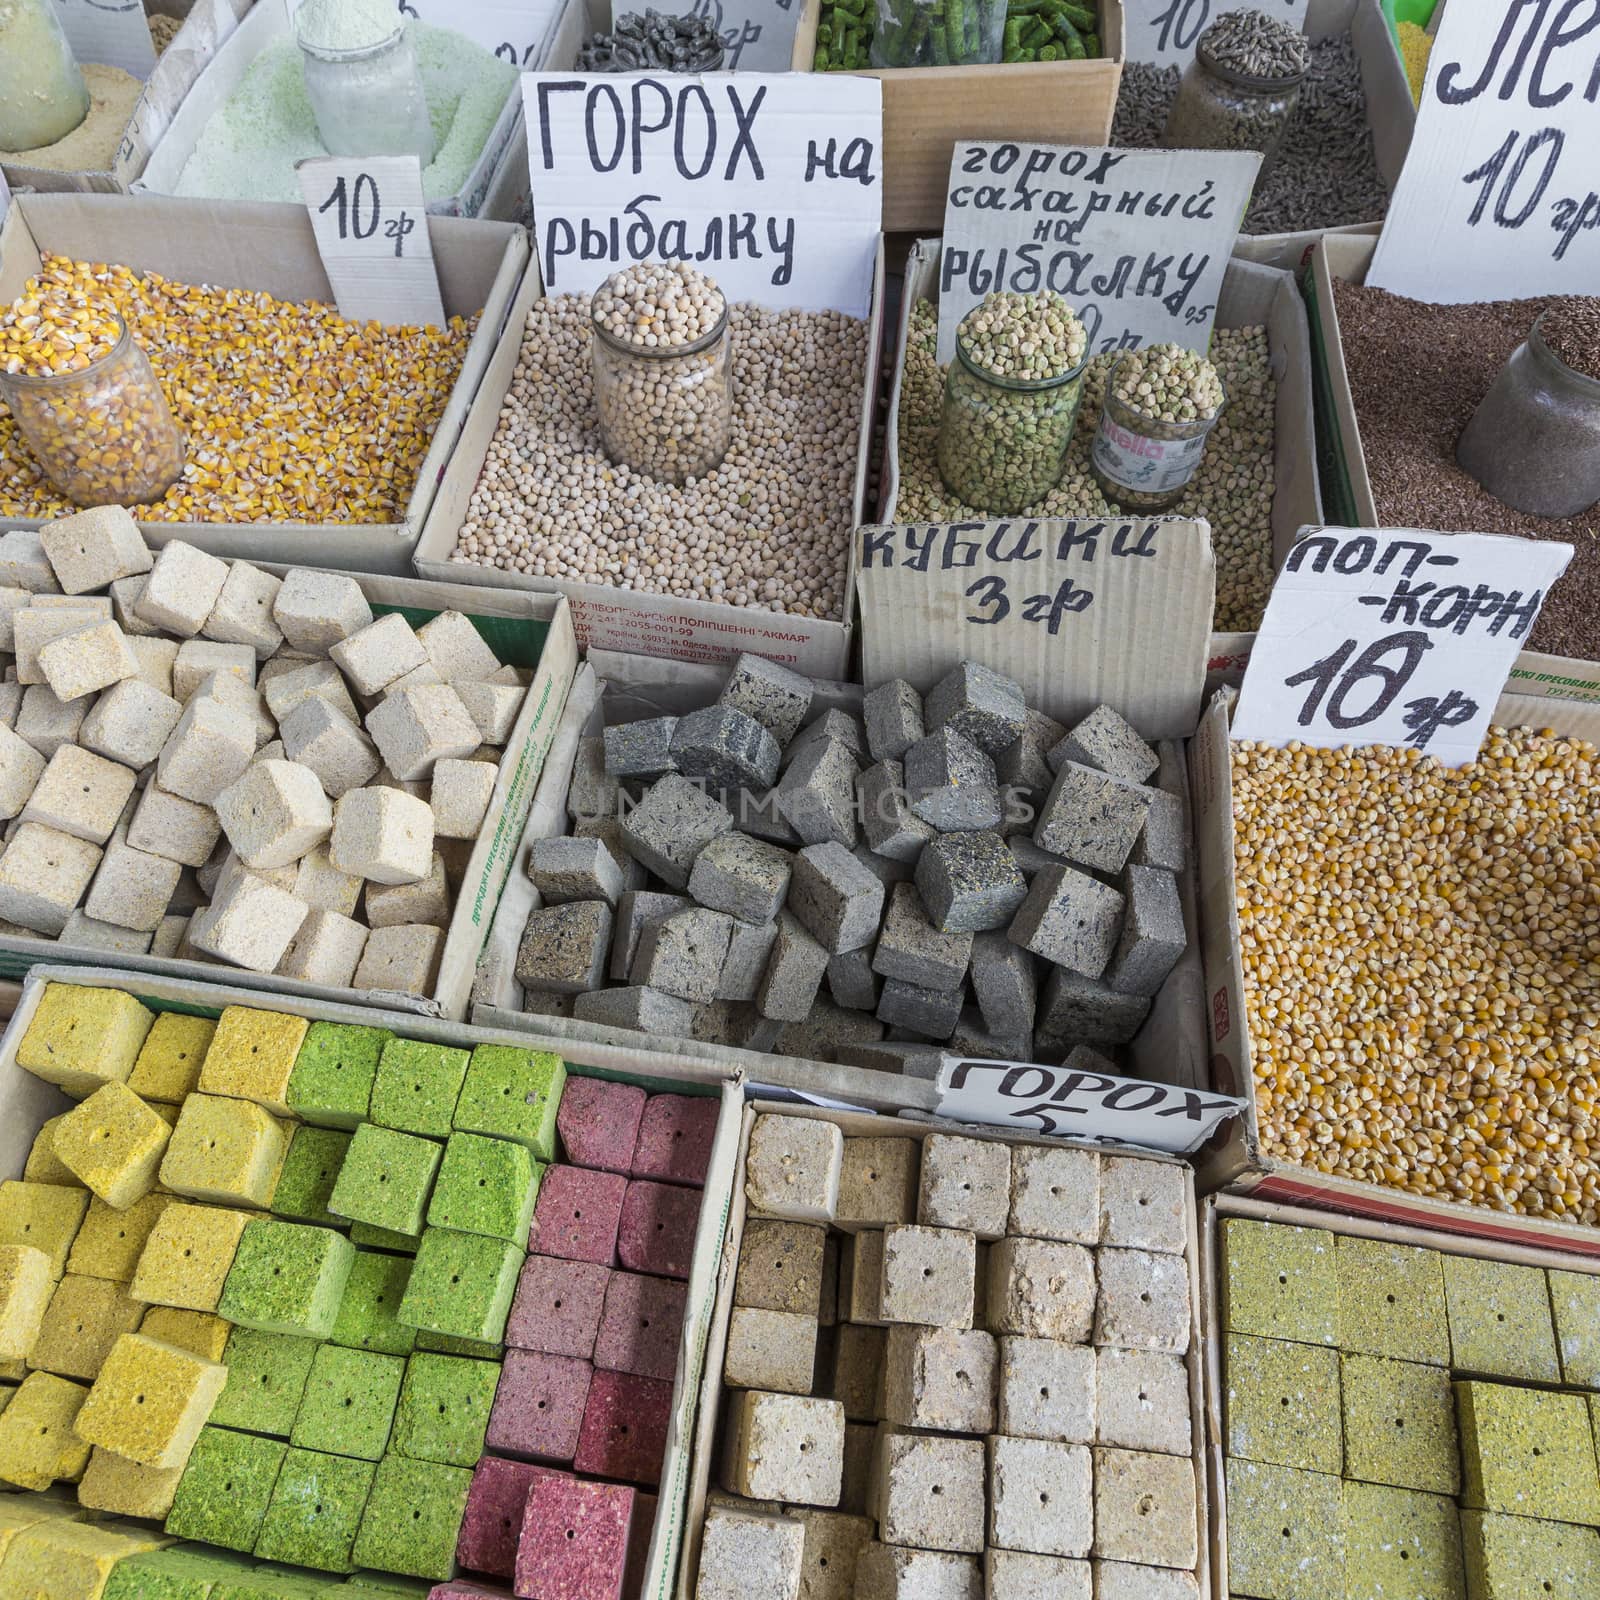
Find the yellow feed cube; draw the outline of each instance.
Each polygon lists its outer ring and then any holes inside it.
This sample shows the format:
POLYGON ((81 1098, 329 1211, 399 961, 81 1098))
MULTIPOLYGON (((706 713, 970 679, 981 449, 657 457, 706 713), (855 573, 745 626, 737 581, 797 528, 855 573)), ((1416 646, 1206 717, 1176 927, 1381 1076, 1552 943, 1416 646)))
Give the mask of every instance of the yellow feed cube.
POLYGON ((55 1129, 68 1113, 62 1113, 47 1120, 41 1127, 32 1144, 22 1175, 25 1181, 68 1186, 77 1186, 79 1180, 63 1165, 55 1154, 53 1143, 55 1129))
POLYGON ((210 1019, 163 1012, 157 1016, 139 1053, 127 1082, 129 1088, 147 1100, 179 1104, 197 1087, 200 1070, 217 1025, 210 1019))
POLYGON ((249 1212, 176 1202, 170 1205, 153 1227, 137 1265, 129 1291, 135 1300, 197 1311, 214 1312, 245 1226, 251 1219, 249 1212))
POLYGON ((16 1534, 0 1568, 0 1593, 8 1600, 100 1600, 113 1567, 120 1559, 173 1542, 152 1531, 116 1525, 50 1519, 16 1534))
POLYGON ((80 1439, 111 1450, 139 1464, 167 1469, 183 1466, 228 1376, 226 1367, 142 1334, 130 1333, 119 1338, 106 1359, 74 1424, 80 1439))
POLYGON ((0 1183, 0 1244, 28 1245, 44 1251, 50 1260, 52 1277, 58 1277, 64 1272, 69 1251, 85 1215, 90 1196, 86 1189, 11 1180, 0 1183))
POLYGON ((92 1094, 62 1120, 55 1133, 54 1148, 57 1158, 94 1193, 115 1209, 124 1210, 151 1190, 172 1132, 167 1123, 122 1083, 109 1083, 92 1094))
POLYGON ((149 1109, 156 1115, 171 1129, 175 1126, 181 1112, 180 1105, 161 1102, 150 1102, 149 1109))
POLYGON ((95 1447, 78 1488, 79 1501, 84 1507, 113 1514, 163 1521, 170 1510, 183 1468, 166 1469, 142 1466, 106 1449, 95 1447))
MULTIPOLYGON (((90 1446, 77 1435, 74 1425, 88 1392, 84 1386, 48 1373, 36 1372, 27 1376, 0 1417, 0 1468, 6 1480, 26 1489, 44 1489, 56 1480, 76 1480, 86 1468, 90 1446)), ((12 1594, 0 1581, 0 1594, 12 1594)))
POLYGON ((80 1520, 84 1513, 76 1506, 68 1508, 40 1493, 7 1493, 0 1496, 0 1561, 2 1561, 13 1539, 19 1533, 53 1517, 65 1516, 66 1520, 80 1520))
POLYGON ((125 1285, 113 1281, 68 1273, 58 1283, 42 1322, 34 1347, 28 1358, 31 1368, 91 1382, 120 1336, 137 1330, 146 1307, 128 1296, 125 1285))
POLYGON ((170 1194, 151 1192, 124 1210, 116 1210, 98 1198, 92 1200, 74 1242, 67 1263, 67 1271, 124 1283, 130 1281, 149 1234, 159 1218, 175 1200, 170 1194))
POLYGON ((285 1097, 290 1075, 309 1024, 303 1017, 239 1006, 225 1007, 201 1067, 198 1090, 206 1094, 230 1096, 249 1100, 283 1117, 290 1113, 285 1097))
POLYGON ((146 1311, 137 1331, 211 1361, 221 1361, 231 1329, 231 1323, 213 1314, 164 1306, 151 1306, 146 1311))
POLYGON ((265 1109, 248 1101, 198 1093, 185 1100, 160 1169, 161 1182, 172 1191, 192 1198, 267 1208, 270 1204, 286 1150, 286 1139, 278 1122, 265 1109))
POLYGON ((80 1099, 108 1082, 126 1083, 155 1016, 132 996, 119 990, 53 983, 46 987, 34 1015, 17 1048, 17 1064, 80 1099))
POLYGON ((32 1350, 52 1294, 50 1259, 43 1251, 29 1246, 0 1245, 0 1358, 25 1358, 32 1350))
POLYGON ((27 1376, 27 1368, 25 1360, 21 1358, 0 1358, 0 1380, 13 1385, 18 1384, 27 1376))

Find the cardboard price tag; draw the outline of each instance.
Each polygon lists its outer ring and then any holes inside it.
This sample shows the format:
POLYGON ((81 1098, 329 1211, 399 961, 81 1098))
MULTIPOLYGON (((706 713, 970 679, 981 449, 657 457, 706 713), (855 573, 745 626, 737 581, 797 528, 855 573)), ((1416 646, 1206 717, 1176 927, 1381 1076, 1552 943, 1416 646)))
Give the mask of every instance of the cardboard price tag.
POLYGON ((953 1119, 1044 1134, 1139 1146, 1179 1155, 1198 1149, 1224 1121, 1245 1111, 1245 1102, 1238 1098, 1176 1086, 1049 1066, 974 1060, 943 1056, 939 1070, 937 1115, 953 1119))
POLYGON ((900 676, 924 692, 962 659, 978 660, 1019 682, 1029 703, 1070 724, 1103 702, 1114 706, 1148 738, 1188 737, 1198 720, 1215 584, 1215 566, 1206 522, 1132 519, 1085 521, 1019 519, 984 523, 869 526, 860 531, 858 578, 865 683, 875 684, 900 676))
POLYGON ((157 59, 142 0, 55 0, 57 16, 76 59, 81 63, 91 63, 117 67, 144 81, 149 78, 157 59))
POLYGON ((533 73, 522 76, 536 237, 546 288, 550 293, 588 293, 618 268, 645 260, 688 259, 716 280, 730 301, 868 317, 882 206, 882 90, 878 80, 841 74, 732 75, 566 74, 533 73))
POLYGON ((444 325, 445 319, 432 252, 418 160, 415 156, 395 157, 321 157, 304 159, 296 165, 320 254, 342 316, 355 321, 375 320, 388 325, 444 325))
POLYGON ((1193 59, 1198 40, 1210 24, 1229 12, 1251 9, 1259 10, 1303 32, 1310 0, 1125 0, 1125 37, 1127 61, 1169 66, 1183 66, 1193 59))
POLYGON ((1549 591, 1574 554, 1571 545, 1497 536, 1384 529, 1364 531, 1333 529, 1306 533, 1293 548, 1274 586, 1245 674, 1231 736, 1280 746, 1295 740, 1320 748, 1366 745, 1412 746, 1434 755, 1445 765, 1462 766, 1477 757, 1491 714, 1549 591))
POLYGON ((1508 300, 1553 294, 1592 294, 1600 280, 1600 185, 1595 168, 1595 139, 1600 130, 1600 4, 1522 0, 1495 5, 1455 0, 1444 8, 1410 147, 1366 281, 1397 294, 1432 303, 1508 300))
POLYGON ((1145 151, 990 142, 957 144, 953 154, 940 265, 938 359, 944 365, 954 358, 956 326, 989 292, 1053 290, 1063 295, 1084 322, 1093 353, 1170 341, 1202 353, 1209 347, 1223 276, 1262 161, 1258 152, 1145 151))

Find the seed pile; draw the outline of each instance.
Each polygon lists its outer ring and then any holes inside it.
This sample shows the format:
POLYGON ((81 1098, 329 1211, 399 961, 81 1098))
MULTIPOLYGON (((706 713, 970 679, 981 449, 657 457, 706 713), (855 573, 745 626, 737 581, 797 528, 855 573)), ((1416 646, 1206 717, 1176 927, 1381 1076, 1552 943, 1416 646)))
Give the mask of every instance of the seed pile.
POLYGON ((621 342, 645 348, 677 347, 696 342, 714 329, 727 308, 721 289, 707 276, 684 261, 666 263, 640 263, 611 275, 593 299, 592 312, 596 325, 621 342))
POLYGON ((1204 30, 1196 49, 1203 58, 1231 72, 1267 80, 1289 79, 1307 70, 1311 50, 1303 32, 1257 9, 1228 12, 1204 30))
POLYGON ((90 110, 80 124, 49 145, 23 151, 0 150, 0 160, 24 166, 75 172, 99 172, 109 170, 125 135, 134 110, 145 88, 142 80, 116 67, 84 62, 80 68, 90 97, 90 110))
POLYGON ((835 312, 808 313, 734 304, 729 313, 734 391, 732 441, 720 468, 679 488, 643 477, 609 460, 600 442, 590 371, 591 308, 588 296, 556 296, 537 303, 527 315, 521 355, 452 559, 518 572, 820 617, 839 617, 843 608, 868 325, 835 312))
MULTIPOLYGON (((104 338, 104 305, 114 306, 148 356, 190 447, 183 476, 159 501, 138 510, 149 521, 374 523, 398 521, 461 367, 475 322, 453 317, 446 329, 348 323, 329 304, 281 302, 264 293, 187 284, 113 265, 83 263, 52 255, 23 296, 62 309, 55 320, 71 321, 71 307, 80 306, 98 338, 104 338)), ((0 516, 51 517, 76 509, 54 492, 6 411, 0 410, 0 516)))
POLYGON ((1600 381, 1600 300, 1580 297, 1568 297, 1556 301, 1547 312, 1541 328, 1541 337, 1551 353, 1581 375, 1600 381))
POLYGON ((958 327, 957 340, 964 355, 973 364, 998 377, 1027 381, 1051 380, 1072 371, 1081 364, 1088 344, 1084 327, 1064 297, 1053 292, 1027 293, 993 292, 969 312, 958 327))
POLYGON ((36 378, 81 371, 110 353, 121 339, 122 322, 106 297, 87 284, 62 285, 62 292, 56 293, 48 280, 33 280, 20 298, 0 316, 0 368, 9 374, 36 378))
POLYGON ((577 71, 615 73, 642 70, 691 72, 720 71, 724 64, 724 47, 713 20, 703 15, 668 16, 648 7, 642 16, 630 13, 617 20, 611 33, 595 32, 578 50, 577 71))
POLYGON ((1239 742, 1232 753, 1237 902, 1262 1139, 1269 1154, 1322 1171, 1503 1210, 1587 1223, 1600 1220, 1594 1033, 1600 1025, 1600 834, 1594 800, 1600 757, 1590 744, 1546 732, 1492 728, 1477 762, 1454 771, 1411 749, 1278 750, 1239 742))
POLYGON ((1416 23, 1403 20, 1397 23, 1398 40, 1408 82, 1414 103, 1420 105, 1434 37, 1416 23))
MULTIPOLYGON (((1557 520, 1520 513, 1498 501, 1455 464, 1456 442, 1507 360, 1552 299, 1434 306, 1334 279, 1334 298, 1366 465, 1380 518, 1388 526, 1496 533, 1568 541, 1575 546, 1574 560, 1548 597, 1528 643, 1532 649, 1587 659, 1600 654, 1594 625, 1600 600, 1600 543, 1594 537, 1594 517, 1557 520)), ((1568 360, 1600 367, 1600 340, 1591 337, 1586 356, 1579 344, 1585 319, 1570 320, 1571 340, 1559 333, 1568 360)), ((1587 322, 1592 326, 1600 301, 1587 300, 1587 322)))
POLYGON ((1210 418, 1224 402, 1224 390, 1211 361, 1179 345, 1168 343, 1128 352, 1118 367, 1115 393, 1130 409, 1149 419, 1172 423, 1210 418))
MULTIPOLYGON (((1226 631, 1255 629, 1273 581, 1271 515, 1274 491, 1275 395, 1265 328, 1215 329, 1211 358, 1230 400, 1209 439, 1204 459, 1183 499, 1168 514, 1177 517, 1204 517, 1210 522, 1217 563, 1215 628, 1226 631)), ((895 521, 957 521, 983 517, 984 510, 951 498, 940 479, 936 457, 945 376, 936 359, 937 314, 931 301, 913 307, 899 415, 899 491, 892 515, 895 521)), ((1090 473, 1089 457, 1113 356, 1093 356, 1085 369, 1083 398, 1065 472, 1054 490, 1023 514, 1040 517, 1118 517, 1090 473)))
MULTIPOLYGON (((1359 60, 1348 34, 1311 44, 1308 70, 1278 156, 1258 184, 1242 231, 1252 234, 1318 229, 1381 220, 1387 211, 1388 191, 1379 171, 1369 128, 1359 60)), ((1112 136, 1115 146, 1158 148, 1180 77, 1179 70, 1129 62, 1124 70, 1112 136)))

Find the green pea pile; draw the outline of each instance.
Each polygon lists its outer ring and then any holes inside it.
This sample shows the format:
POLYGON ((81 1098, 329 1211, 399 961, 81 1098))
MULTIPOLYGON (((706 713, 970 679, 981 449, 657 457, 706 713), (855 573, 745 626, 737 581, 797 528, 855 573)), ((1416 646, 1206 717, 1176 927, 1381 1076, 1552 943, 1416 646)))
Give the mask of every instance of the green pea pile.
POLYGON ((1164 343, 1128 352, 1116 368, 1114 394, 1130 410, 1153 421, 1173 423, 1203 420, 1213 417, 1224 402, 1224 388, 1212 363, 1204 357, 1177 344, 1164 343))

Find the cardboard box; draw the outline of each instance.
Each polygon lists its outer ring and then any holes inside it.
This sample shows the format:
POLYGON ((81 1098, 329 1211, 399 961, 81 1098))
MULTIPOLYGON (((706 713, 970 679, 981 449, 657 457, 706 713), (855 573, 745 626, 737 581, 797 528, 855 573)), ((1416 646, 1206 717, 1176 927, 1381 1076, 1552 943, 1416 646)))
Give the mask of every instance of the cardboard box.
MULTIPOLYGON (((1094 146, 1108 144, 1124 60, 1124 0, 1096 0, 1103 54, 1096 60, 874 70, 860 74, 879 78, 883 85, 883 226, 886 232, 937 230, 943 226, 953 150, 958 142, 975 139, 1094 146)), ((806 0, 795 36, 792 64, 795 71, 811 71, 822 0, 806 0)))
MULTIPOLYGON (((0 305, 15 299, 46 253, 125 265, 138 272, 153 271, 182 282, 261 290, 287 300, 333 301, 304 205, 145 198, 135 207, 119 197, 66 195, 17 196, 0 232, 0 305)), ((525 230, 510 224, 435 217, 429 226, 446 314, 479 317, 463 367, 421 467, 401 522, 376 524, 142 522, 141 529, 152 547, 179 538, 219 556, 263 562, 278 561, 411 576, 410 555, 468 409, 502 332, 530 252, 525 230)), ((40 519, 0 516, 0 530, 39 527, 40 519)))
MULTIPOLYGON (((360 576, 356 579, 376 612, 401 611, 415 627, 442 610, 455 609, 480 619, 495 619, 494 633, 504 661, 533 668, 533 676, 500 763, 482 834, 474 844, 453 908, 433 992, 420 996, 375 991, 372 1003, 454 1019, 466 1015, 475 967, 494 917, 576 666, 577 654, 567 607, 560 597, 512 595, 416 580, 360 576)), ((208 963, 129 954, 117 963, 131 972, 177 975, 195 983, 235 980, 277 995, 348 1001, 356 992, 208 963)), ((69 947, 54 939, 0 936, 0 975, 16 977, 40 961, 105 965, 105 951, 69 947)), ((263 563, 264 569, 282 575, 287 565, 263 563)))
MULTIPOLYGON (((743 1235, 747 1206, 742 1174, 751 1126, 758 1114, 794 1115, 835 1122, 847 1137, 910 1137, 924 1142, 930 1133, 960 1133, 1015 1145, 1068 1146, 1077 1142, 1003 1135, 993 1128, 969 1126, 943 1121, 936 1124, 913 1116, 888 1117, 755 1100, 746 1107, 736 1160, 722 1276, 704 1361, 704 1379, 694 1437, 687 1511, 687 1532, 673 1600, 693 1600, 698 1571, 699 1545, 713 1465, 718 1455, 723 1394, 722 1376, 737 1261, 743 1235)), ((1189 1349, 1184 1359, 1189 1378, 1192 1461, 1195 1469, 1199 1560, 1197 1576, 1201 1596, 1225 1595, 1226 1586, 1211 1587, 1213 1557, 1208 1536, 1212 1496, 1207 1473, 1207 1444, 1217 1436, 1205 1426, 1208 1414, 1204 1389, 1198 1211, 1192 1186, 1186 1180, 1187 1246, 1191 1326, 1189 1349)), ((1170 1163, 1172 1158, 1141 1153, 1144 1159, 1170 1163)))
POLYGON ((248 12, 254 0, 149 0, 145 7, 147 14, 183 18, 182 26, 159 58, 133 111, 122 141, 106 171, 66 171, 11 161, 0 169, 14 190, 29 188, 39 192, 128 193, 193 85, 248 12))
MULTIPOLYGON (((845 585, 844 616, 821 619, 570 580, 539 578, 474 563, 455 562, 452 556, 519 360, 521 330, 529 310, 544 293, 539 263, 534 258, 520 284, 502 340, 477 391, 415 550, 415 570, 425 578, 568 596, 580 646, 661 656, 685 662, 730 662, 742 651, 763 655, 814 677, 837 678, 846 672, 849 658, 855 569, 853 546, 845 585)), ((884 296, 884 257, 880 246, 875 271, 852 506, 852 527, 866 520, 866 485, 873 435, 884 296)))
POLYGON ((269 997, 253 990, 109 970, 39 967, 28 975, 16 1013, 0 1038, 0 1178, 20 1178, 32 1140, 45 1120, 72 1107, 62 1092, 16 1066, 16 1050, 49 981, 127 990, 153 1009, 214 1018, 228 1005, 268 1006, 309 1019, 390 1028, 410 1038, 468 1050, 484 1042, 560 1050, 570 1074, 607 1076, 637 1084, 649 1091, 717 1095, 721 1103, 695 1239, 656 1517, 642 1594, 665 1594, 677 1567, 683 1538, 690 1449, 734 1178, 742 1161, 744 1096, 737 1083, 702 1064, 635 1050, 626 1062, 599 1066, 584 1050, 446 1021, 288 995, 269 997))

